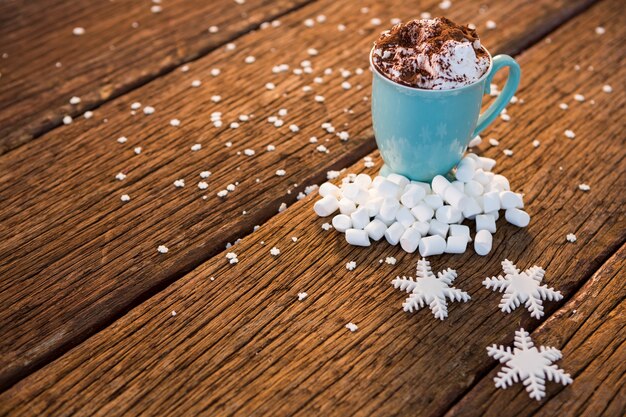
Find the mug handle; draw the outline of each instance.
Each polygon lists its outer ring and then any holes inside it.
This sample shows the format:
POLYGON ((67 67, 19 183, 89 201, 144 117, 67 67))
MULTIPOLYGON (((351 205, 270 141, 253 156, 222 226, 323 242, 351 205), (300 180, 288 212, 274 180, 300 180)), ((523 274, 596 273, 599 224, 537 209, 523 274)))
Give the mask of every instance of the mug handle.
POLYGON ((504 88, 496 99, 485 112, 480 115, 477 122, 477 126, 472 136, 473 137, 481 133, 484 129, 490 125, 511 100, 519 85, 521 74, 521 70, 517 62, 511 57, 507 55, 498 55, 493 58, 492 63, 493 67, 485 82, 484 93, 489 95, 491 82, 496 73, 501 69, 505 67, 509 67, 509 74, 504 88))

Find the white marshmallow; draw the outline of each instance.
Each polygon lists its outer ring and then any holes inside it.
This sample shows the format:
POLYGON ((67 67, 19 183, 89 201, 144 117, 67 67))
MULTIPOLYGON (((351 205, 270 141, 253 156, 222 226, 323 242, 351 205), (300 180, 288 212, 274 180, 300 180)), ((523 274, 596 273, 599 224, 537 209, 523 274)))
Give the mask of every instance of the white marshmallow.
POLYGON ((341 214, 345 214, 349 215, 356 210, 356 205, 353 201, 346 198, 341 198, 343 199, 339 200, 338 206, 341 213, 341 214))
POLYGON ((462 212, 458 209, 454 207, 450 206, 443 206, 436 210, 436 219, 441 222, 446 224, 457 223, 461 221, 463 216, 462 212))
POLYGON ((474 197, 478 197, 482 195, 484 191, 484 189, 483 185, 478 182, 474 180, 470 180, 465 184, 464 189, 464 193, 469 196, 474 197))
POLYGON ((385 198, 381 206, 379 213, 380 217, 386 220, 391 219, 395 219, 396 214, 400 206, 399 202, 394 198, 385 198))
POLYGON ((475 235, 474 248, 476 253, 481 256, 485 256, 491 251, 493 239, 491 234, 486 230, 481 230, 475 235))
POLYGON ((427 205, 422 203, 411 209, 411 212, 419 222, 428 222, 434 217, 434 212, 433 208, 427 205))
POLYGON ((480 168, 484 171, 490 171, 494 168, 496 164, 496 160, 490 158, 484 157, 478 157, 478 161, 480 165, 480 168))
POLYGON ((433 235, 438 235, 445 239, 449 228, 449 225, 440 221, 436 219, 430 220, 429 234, 435 236, 433 235))
POLYGON ((499 174, 496 174, 491 181, 500 191, 508 191, 510 190, 510 186, 509 182, 507 178, 499 174))
POLYGON ((399 222, 395 222, 386 230, 384 235, 388 243, 392 245, 397 245, 401 237, 405 231, 405 229, 399 222))
POLYGON ((416 181, 412 181, 411 184, 418 186, 424 190, 427 195, 431 193, 432 192, 431 185, 428 183, 416 181))
POLYGON ((365 205, 369 200, 370 196, 369 192, 364 189, 359 189, 359 191, 355 200, 354 200, 357 204, 361 205, 365 205))
POLYGON ((489 177, 486 172, 481 169, 479 169, 474 172, 473 180, 477 181, 479 183, 484 186, 486 186, 490 181, 489 177))
POLYGON ((443 201, 442 197, 436 194, 432 194, 424 197, 424 202, 434 210, 438 209, 439 207, 443 206, 443 201))
POLYGON ((352 227, 352 222, 350 217, 346 215, 342 214, 341 214, 334 216, 332 220, 332 224, 334 229, 340 232, 344 232, 352 227))
POLYGON ((462 205, 467 198, 464 193, 455 187, 448 187, 445 193, 444 200, 453 206, 460 209, 462 205))
POLYGON ((516 226, 521 227, 527 227, 530 221, 530 215, 524 211, 517 208, 513 208, 505 210, 505 217, 508 222, 516 226))
POLYGON ((467 248, 468 238, 462 235, 460 236, 448 236, 447 240, 445 252, 453 254, 460 254, 465 252, 467 248))
POLYGON ((430 236, 422 238, 419 243, 419 251, 421 256, 425 257, 433 255, 439 255, 444 253, 446 248, 446 241, 442 236, 437 235, 435 236, 430 236))
POLYGON ((431 183, 432 185, 432 190, 437 194, 442 197, 444 197, 446 190, 450 185, 450 183, 446 178, 441 175, 436 175, 433 179, 431 183))
POLYGON ((376 176, 372 181, 371 188, 379 189, 378 188, 379 186, 382 182, 386 180, 386 178, 381 176, 376 176))
POLYGON ((402 190, 410 183, 409 179, 399 174, 393 173, 392 173, 387 176, 387 180, 391 181, 399 186, 400 190, 402 190))
POLYGON ((462 212, 463 216, 470 219, 479 214, 483 212, 483 208, 480 205, 474 198, 470 197, 466 197, 463 201, 462 206, 462 212))
POLYGON ((370 218, 367 209, 364 207, 359 207, 358 209, 351 213, 350 217, 352 222, 352 228, 357 229, 364 229, 366 225, 370 222, 370 218))
POLYGON ((456 172, 456 176, 457 180, 461 181, 464 183, 466 183, 473 179, 474 171, 477 169, 475 159, 467 157, 462 159, 460 163, 458 164, 456 172))
POLYGON ((498 210, 490 212, 487 212, 483 214, 490 215, 497 221, 499 219, 500 215, 498 210))
POLYGON ((415 219, 408 208, 401 206, 398 210, 396 214, 396 220, 400 223, 406 228, 412 226, 415 221, 415 219))
POLYGON ((414 253, 418 246, 421 238, 421 234, 414 227, 408 227, 402 235, 400 239, 400 244, 403 250, 408 253, 414 253))
POLYGON ((397 198, 398 194, 401 189, 397 184, 387 179, 382 179, 378 185, 377 190, 380 195, 385 198, 397 198))
POLYGON ((488 214, 484 214, 482 215, 477 215, 475 220, 476 222, 476 231, 485 230, 489 231, 491 233, 496 233, 496 222, 494 217, 488 214))
POLYGON ((503 209, 520 208, 520 209, 524 207, 523 199, 521 194, 508 191, 502 191, 499 195, 502 210, 503 209))
POLYGON ((400 200, 403 205, 409 209, 414 207, 426 196, 426 192, 423 188, 413 184, 410 184, 407 188, 408 190, 403 193, 400 200), (415 185, 412 187, 410 186, 415 185))
POLYGON ((342 196, 350 200, 355 201, 357 198, 360 188, 357 184, 353 183, 347 183, 349 184, 344 184, 342 187, 342 196))
POLYGON ((464 183, 460 181, 456 180, 452 182, 451 185, 458 189, 460 192, 464 193, 464 183))
POLYGON ((370 243, 367 232, 365 230, 351 229, 347 229, 345 233, 345 237, 347 242, 352 245, 359 246, 370 246, 370 243))
POLYGON ((318 216, 322 217, 326 217, 334 213, 339 207, 339 203, 336 197, 332 195, 325 195, 322 199, 317 201, 314 205, 314 210, 318 216))
POLYGON ((471 240, 470 231, 469 227, 465 225, 454 224, 449 226, 449 235, 452 236, 457 237, 459 236, 466 237, 466 239, 469 243, 471 240))
POLYGON ((498 191, 491 191, 486 193, 482 197, 482 203, 484 212, 490 212, 499 210, 501 208, 500 203, 500 199, 498 191))
POLYGON ((335 197, 339 197, 341 193, 341 190, 335 185, 329 182, 325 182, 319 187, 319 191, 318 191, 320 196, 325 197, 328 195, 331 195, 335 197))
POLYGON ((387 225, 378 219, 373 219, 364 229, 370 238, 375 241, 379 241, 384 235, 387 229, 387 225))
POLYGON ((417 221, 411 226, 414 228, 419 232, 421 236, 426 236, 428 233, 430 229, 430 224, 427 222, 423 222, 417 221))
POLYGON ((365 205, 368 211, 368 215, 371 217, 375 217, 379 212, 383 202, 383 198, 379 197, 374 197, 376 198, 370 198, 365 205))
POLYGON ((354 183, 358 185, 359 187, 363 189, 367 189, 372 184, 372 180, 370 176, 366 174, 358 174, 354 180, 354 183))
POLYGON ((377 219, 384 223, 387 227, 388 227, 395 222, 395 217, 392 219, 386 219, 381 217, 379 213, 378 215, 375 216, 375 219, 377 219))

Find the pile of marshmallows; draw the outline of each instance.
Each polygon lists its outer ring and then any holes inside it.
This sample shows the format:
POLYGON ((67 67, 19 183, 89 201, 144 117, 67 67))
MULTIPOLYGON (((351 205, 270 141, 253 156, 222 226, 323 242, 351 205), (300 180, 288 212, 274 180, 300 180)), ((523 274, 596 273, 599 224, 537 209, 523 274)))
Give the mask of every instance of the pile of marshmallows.
POLYGON ((370 246, 370 240, 379 241, 384 237, 392 245, 400 244, 403 250, 411 254, 418 249, 422 257, 447 253, 464 253, 471 239, 469 227, 461 224, 465 219, 474 220, 476 224, 474 247, 477 254, 483 256, 488 254, 492 247, 492 234, 496 232, 496 221, 499 217, 499 210, 504 209, 507 222, 519 227, 527 227, 531 218, 523 209, 524 205, 522 195, 510 191, 509 182, 504 176, 492 173, 496 160, 469 153, 458 165, 453 183, 439 174, 430 183, 411 181, 402 175, 391 174, 386 177, 377 176, 373 180, 367 174, 349 175, 343 179, 340 188, 328 182, 321 185, 319 193, 323 198, 314 204, 314 210, 321 217, 327 217, 339 210, 340 214, 333 216, 332 225, 337 231, 344 232, 348 243, 357 246, 370 246))

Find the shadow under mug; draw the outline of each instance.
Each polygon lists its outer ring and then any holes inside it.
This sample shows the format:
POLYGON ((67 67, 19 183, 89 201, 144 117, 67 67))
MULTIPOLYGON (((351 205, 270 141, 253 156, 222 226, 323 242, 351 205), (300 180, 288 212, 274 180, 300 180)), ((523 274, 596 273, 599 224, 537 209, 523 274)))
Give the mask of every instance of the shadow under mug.
POLYGON ((372 96, 371 105, 373 125, 376 142, 384 162, 380 174, 385 176, 392 172, 403 175, 413 180, 430 182, 436 175, 445 175, 461 160, 471 140, 495 120, 516 92, 520 80, 521 70, 516 61, 508 55, 498 55, 490 59, 490 66, 483 76, 474 83, 460 88, 444 90, 430 90, 404 86, 393 81, 380 74, 373 63, 373 48, 370 54, 370 64, 373 75, 372 96), (510 69, 505 86, 497 98, 484 113, 480 114, 483 96, 490 93, 490 85, 495 73, 506 66, 510 69))

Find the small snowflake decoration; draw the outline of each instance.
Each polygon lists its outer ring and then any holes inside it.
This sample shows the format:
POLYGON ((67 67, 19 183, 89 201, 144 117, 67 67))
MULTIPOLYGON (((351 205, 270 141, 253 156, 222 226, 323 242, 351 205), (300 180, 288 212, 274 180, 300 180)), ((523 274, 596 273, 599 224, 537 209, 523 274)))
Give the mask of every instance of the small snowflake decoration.
POLYGON ((537 350, 528 333, 523 328, 515 332, 515 348, 494 345, 487 347, 488 355, 501 363, 505 364, 494 379, 495 387, 504 389, 520 381, 525 385, 530 397, 539 401, 545 396, 545 379, 567 385, 574 382, 569 375, 552 363, 562 358, 561 351, 553 347, 540 346, 537 350))
POLYGON ((500 276, 496 277, 486 278, 483 282, 487 289, 493 289, 504 293, 499 306, 503 312, 509 313, 523 303, 530 312, 532 317, 539 319, 544 315, 542 302, 546 299, 558 301, 563 298, 560 292, 546 286, 540 284, 544 276, 545 272, 542 268, 535 266, 521 273, 511 261, 505 259, 502 263, 503 270, 506 274, 505 277, 500 276))
POLYGON ((450 286, 457 276, 456 271, 449 268, 439 273, 436 277, 431 270, 430 262, 425 259, 420 259, 417 263, 416 279, 414 281, 412 277, 398 277, 391 282, 394 287, 411 294, 403 304, 404 311, 411 312, 416 311, 428 304, 434 316, 442 320, 448 316, 446 297, 453 301, 462 301, 467 302, 471 297, 465 292, 450 286))

